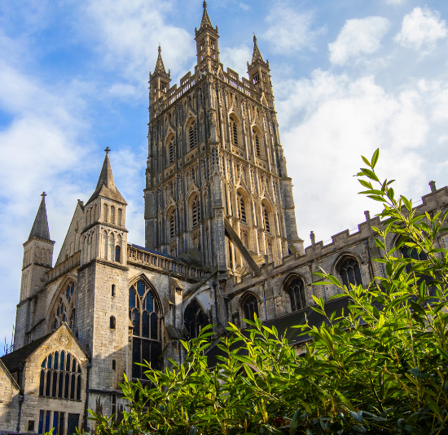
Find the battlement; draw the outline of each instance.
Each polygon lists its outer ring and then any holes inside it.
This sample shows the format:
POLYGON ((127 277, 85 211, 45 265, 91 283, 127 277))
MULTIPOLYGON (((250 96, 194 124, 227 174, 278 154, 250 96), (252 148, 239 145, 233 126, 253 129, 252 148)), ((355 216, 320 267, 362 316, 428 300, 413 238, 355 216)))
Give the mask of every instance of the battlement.
MULTIPOLYGON (((380 228, 386 223, 376 216, 359 224, 355 230, 344 230, 332 236, 328 243, 321 241, 316 242, 305 248, 304 255, 294 253, 282 259, 282 263, 276 266, 272 263, 263 264, 260 268, 262 272, 260 276, 255 276, 251 273, 244 274, 240 280, 235 279, 232 291, 238 292, 247 287, 259 285, 269 276, 278 275, 288 271, 292 268, 299 267, 316 259, 325 257, 336 252, 341 252, 351 245, 362 243, 374 234, 372 227, 380 228)), ((431 186, 432 191, 424 196, 420 200, 413 204, 415 209, 419 213, 432 212, 448 208, 448 187, 446 186, 440 189, 435 189, 435 185, 431 186)), ((408 212, 403 205, 403 213, 408 212)))

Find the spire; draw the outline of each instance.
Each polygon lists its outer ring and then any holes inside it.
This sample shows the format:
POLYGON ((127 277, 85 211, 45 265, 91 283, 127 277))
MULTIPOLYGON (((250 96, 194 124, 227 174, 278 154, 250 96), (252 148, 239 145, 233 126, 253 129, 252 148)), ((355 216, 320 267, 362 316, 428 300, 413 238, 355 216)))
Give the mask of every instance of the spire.
POLYGON ((202 18, 200 28, 202 28, 208 25, 208 26, 213 27, 207 11, 207 4, 205 0, 204 0, 203 5, 203 7, 204 9, 202 18))
POLYGON ((109 157, 110 150, 108 146, 105 150, 106 154, 101 172, 98 181, 95 191, 86 204, 87 205, 99 196, 111 199, 124 204, 127 204, 115 185, 109 157))
POLYGON ((28 240, 32 239, 34 237, 38 237, 44 239, 50 240, 49 226, 48 223, 45 200, 46 194, 44 191, 42 194, 42 199, 34 221, 28 240))
POLYGON ((254 45, 252 61, 252 65, 253 64, 258 60, 262 60, 260 61, 264 62, 263 58, 258 47, 257 43, 257 39, 255 35, 255 33, 253 39, 254 45))
POLYGON ((154 73, 158 73, 165 74, 166 76, 166 71, 164 65, 161 54, 161 47, 159 44, 158 49, 158 57, 157 59, 155 68, 154 73))

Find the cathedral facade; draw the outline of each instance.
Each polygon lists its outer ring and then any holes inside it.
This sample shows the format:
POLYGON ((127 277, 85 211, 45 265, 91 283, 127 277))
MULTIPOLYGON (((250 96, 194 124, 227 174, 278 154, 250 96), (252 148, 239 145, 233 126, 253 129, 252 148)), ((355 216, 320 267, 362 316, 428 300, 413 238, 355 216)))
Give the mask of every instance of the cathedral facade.
MULTIPOLYGON (((167 367, 169 358, 182 362, 186 356, 179 340, 196 337, 203 326, 212 323, 217 336, 224 334, 229 321, 244 329, 244 320, 257 314, 265 324, 275 325, 280 332, 312 315, 313 295, 327 299, 338 290, 330 285, 319 285, 314 273, 321 268, 338 276, 341 282, 366 285, 376 276, 384 275, 381 264, 371 261, 382 255, 373 240, 372 226, 382 226, 377 218, 371 219, 368 213, 356 232, 344 231, 332 237, 331 243, 316 242, 311 233, 311 245, 305 249, 297 231, 291 179, 288 175, 279 133, 268 61, 264 61, 254 36, 253 58, 248 65, 248 78, 243 78, 220 62, 218 28, 213 27, 205 5, 200 27, 196 30, 197 66, 176 84, 171 84, 170 72, 165 69, 160 48, 156 65, 149 81, 148 159, 144 192, 145 204, 145 246, 130 244, 126 227, 126 202, 115 184, 107 148, 96 188, 86 203, 78 201, 62 247, 55 261, 48 223, 44 193, 28 239, 24 244, 22 279, 16 317, 14 351, 0 358, 0 432, 42 434, 54 427, 54 435, 72 435, 76 427, 89 427, 87 408, 119 418, 126 405, 118 385, 124 378, 145 380, 139 363, 146 360, 156 369, 167 367)), ((445 208, 448 201, 448 190, 431 184, 431 193, 422 198, 421 210, 431 212, 445 208)), ((288 331, 291 343, 299 349, 304 341, 288 331)), ((341 299, 327 302, 330 309, 342 309, 341 299)), ((213 347, 209 352, 212 365, 213 347)))

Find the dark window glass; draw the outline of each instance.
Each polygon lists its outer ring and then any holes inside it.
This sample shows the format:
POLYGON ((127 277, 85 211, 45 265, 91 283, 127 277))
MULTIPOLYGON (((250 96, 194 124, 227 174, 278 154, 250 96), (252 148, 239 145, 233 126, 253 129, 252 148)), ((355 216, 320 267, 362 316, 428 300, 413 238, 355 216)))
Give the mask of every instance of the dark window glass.
POLYGON ((58 411, 54 411, 53 416, 53 427, 54 429, 53 434, 56 435, 58 434, 58 429, 59 417, 59 413, 58 411))
POLYGON ((45 394, 46 396, 50 396, 51 382, 51 376, 52 372, 50 371, 48 371, 46 375, 47 376, 46 383, 46 387, 45 394))
POLYGON ((149 313, 146 311, 144 311, 142 317, 142 336, 146 338, 149 338, 149 313))
POLYGON ((111 294, 114 298, 115 294, 115 284, 112 284, 111 293, 111 294))
POLYGON ((51 411, 46 411, 45 420, 45 432, 48 432, 50 429, 50 425, 51 411))
POLYGON ((355 259, 351 258, 347 258, 340 267, 340 273, 342 278, 343 284, 349 288, 350 284, 357 285, 362 285, 360 270, 358 263, 355 259))
POLYGON ((52 357, 50 354, 47 358, 48 361, 47 368, 52 368, 52 357))
POLYGON ((70 375, 67 373, 66 372, 65 379, 65 385, 64 398, 68 399, 69 397, 69 391, 70 379, 70 375))
POLYGON ((134 338, 133 341, 133 359, 132 374, 133 378, 140 378, 141 376, 141 367, 134 363, 140 363, 141 361, 141 352, 140 345, 141 340, 134 338))
POLYGON ((71 384, 70 399, 74 400, 73 399, 75 398, 76 382, 76 375, 74 374, 72 374, 71 380, 71 384))
POLYGON ((153 305, 153 300, 152 296, 150 292, 148 292, 145 301, 146 301, 146 305, 145 308, 148 312, 152 312, 154 304, 153 305))
POLYGON ((45 374, 45 370, 41 370, 40 378, 39 395, 42 396, 43 396, 44 392, 45 374))
POLYGON ((64 370, 64 365, 65 353, 63 350, 61 353, 61 360, 60 369, 63 370, 64 370))
POLYGON ((121 250, 120 246, 117 245, 115 251, 115 261, 120 263, 121 261, 121 250))
POLYGON ((134 327, 133 330, 133 335, 135 335, 139 336, 140 334, 140 314, 138 310, 136 309, 134 309, 132 313, 132 322, 134 327))
POLYGON ((157 315, 156 313, 152 313, 151 316, 151 339, 157 340, 158 338, 158 322, 157 315))
POLYGON ((296 277, 291 280, 284 290, 289 294, 291 306, 291 310, 294 311, 299 310, 306 307, 306 302, 304 285, 302 279, 296 277))
POLYGON ((70 371, 70 354, 67 354, 67 358, 66 371, 70 371))
POLYGON ((244 313, 246 319, 253 321, 254 319, 254 314, 257 314, 257 318, 258 316, 258 302, 255 296, 251 294, 244 299, 243 305, 243 309, 244 313))
POLYGON ((112 360, 112 369, 115 370, 116 370, 116 360, 112 360))
POLYGON ((59 382, 58 397, 61 398, 63 397, 63 388, 64 374, 65 373, 61 372, 59 374, 59 382))
POLYGON ((72 413, 68 414, 68 418, 67 435, 75 435, 76 431, 77 426, 78 428, 79 422, 79 414, 70 414, 72 413))
POLYGON ((53 372, 52 392, 52 397, 56 397, 57 393, 57 383, 58 377, 57 372, 53 372))
POLYGON ((72 370, 74 372, 76 372, 76 361, 73 357, 72 370))
POLYGON ((143 282, 144 281, 138 281, 137 284, 137 291, 140 297, 143 297, 145 292, 145 286, 143 282))
POLYGON ((54 359, 54 369, 57 370, 58 368, 59 353, 57 352, 55 352, 54 359))
POLYGON ((28 423, 28 431, 34 432, 34 428, 35 422, 34 420, 29 420, 28 423))
POLYGON ((44 415, 44 411, 42 410, 40 410, 39 419, 38 434, 43 434, 43 427, 44 415))
POLYGON ((115 329, 116 327, 116 320, 114 316, 111 316, 110 319, 110 329, 115 329))
POLYGON ((42 363, 41 366, 41 367, 45 368, 46 366, 46 364, 47 358, 45 358, 42 363))
MULTIPOLYGON (((146 340, 142 340, 142 362, 146 361, 149 362, 150 362, 150 342, 146 340)), ((145 369, 142 368, 144 372, 145 369)))
POLYGON ((79 374, 77 377, 77 389, 76 400, 80 401, 81 399, 81 377, 79 374))
POLYGON ((187 307, 184 314, 184 324, 188 332, 190 338, 195 338, 198 336, 201 329, 209 323, 207 317, 195 298, 187 307))
POLYGON ((135 298, 136 296, 134 291, 131 287, 129 291, 129 307, 130 309, 135 308, 135 298))
POLYGON ((63 435, 64 431, 64 426, 65 414, 64 412, 60 412, 60 420, 59 425, 60 431, 58 435, 63 435))

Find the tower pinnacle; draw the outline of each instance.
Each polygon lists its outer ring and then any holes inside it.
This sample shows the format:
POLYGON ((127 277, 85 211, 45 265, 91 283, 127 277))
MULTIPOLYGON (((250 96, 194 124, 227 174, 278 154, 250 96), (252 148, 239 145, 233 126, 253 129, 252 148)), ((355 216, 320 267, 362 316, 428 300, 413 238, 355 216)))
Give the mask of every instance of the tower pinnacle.
POLYGON ((253 37, 254 46, 253 51, 252 64, 253 64, 258 60, 262 60, 260 61, 264 62, 263 58, 258 47, 256 35, 255 37, 255 33, 253 37))
POLYGON ((50 240, 49 226, 48 223, 46 208, 45 198, 47 195, 44 191, 41 195, 42 199, 35 218, 28 240, 32 239, 34 237, 38 237, 44 239, 50 240))
POLYGON ((205 0, 204 0, 203 5, 204 10, 201 22, 200 29, 207 26, 213 27, 209 16, 207 10, 207 4, 205 0))
POLYGON ((158 55, 155 67, 154 74, 156 73, 160 73, 166 75, 166 71, 164 65, 161 54, 161 47, 159 44, 158 49, 158 55))

